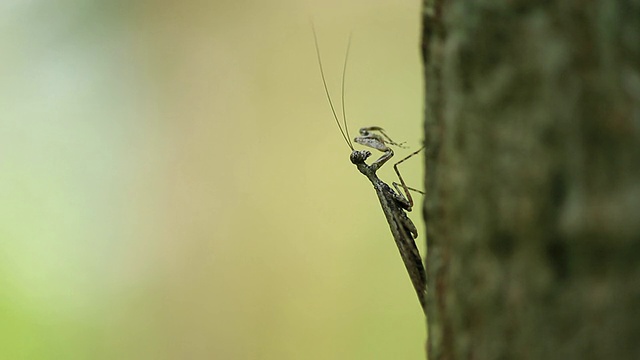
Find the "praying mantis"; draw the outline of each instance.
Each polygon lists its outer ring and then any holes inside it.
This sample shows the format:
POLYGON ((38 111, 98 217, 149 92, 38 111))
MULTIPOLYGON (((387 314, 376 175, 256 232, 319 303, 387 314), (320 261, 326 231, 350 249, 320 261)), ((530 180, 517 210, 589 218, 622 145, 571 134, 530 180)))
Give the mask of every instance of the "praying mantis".
POLYGON ((394 164, 394 169, 401 183, 392 182, 394 189, 378 177, 376 173, 386 162, 394 156, 394 152, 389 146, 402 147, 402 144, 394 142, 385 132, 383 128, 375 126, 360 128, 359 135, 352 140, 361 145, 383 152, 381 156, 370 164, 365 161, 373 154, 368 150, 355 150, 349 136, 345 113, 344 100, 345 78, 350 42, 350 38, 348 44, 343 68, 342 79, 341 99, 343 124, 341 125, 334 106, 327 86, 323 68, 315 28, 312 27, 314 36, 317 57, 324 89, 334 118, 343 138, 351 150, 350 161, 372 184, 379 200, 392 234, 423 310, 426 315, 426 274, 422 259, 415 242, 418 235, 416 227, 407 215, 412 209, 414 203, 409 190, 418 191, 407 186, 398 169, 398 165, 422 151, 423 147, 394 164))

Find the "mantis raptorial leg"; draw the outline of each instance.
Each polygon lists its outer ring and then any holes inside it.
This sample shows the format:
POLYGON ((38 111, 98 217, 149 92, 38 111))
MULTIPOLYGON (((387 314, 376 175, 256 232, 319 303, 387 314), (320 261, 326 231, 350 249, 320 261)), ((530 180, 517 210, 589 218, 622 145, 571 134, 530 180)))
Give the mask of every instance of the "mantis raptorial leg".
POLYGON ((345 79, 349 47, 348 45, 343 69, 342 86, 342 112, 344 129, 341 125, 330 96, 324 75, 316 33, 314 28, 314 36, 317 56, 324 88, 335 120, 345 141, 351 150, 350 160, 362 174, 366 176, 372 184, 375 190, 404 264, 406 268, 423 310, 426 315, 426 272, 419 252, 414 240, 418 234, 415 226, 406 213, 411 211, 414 203, 409 190, 419 191, 411 188, 406 185, 398 169, 398 165, 420 152, 423 148, 415 151, 395 164, 394 169, 400 181, 400 184, 394 182, 395 191, 387 184, 378 178, 376 172, 381 167, 395 154, 388 145, 403 147, 403 143, 397 143, 392 140, 381 127, 376 126, 360 128, 360 135, 352 140, 357 143, 380 151, 385 153, 369 165, 365 162, 372 154, 367 150, 355 150, 349 138, 344 105, 345 79))

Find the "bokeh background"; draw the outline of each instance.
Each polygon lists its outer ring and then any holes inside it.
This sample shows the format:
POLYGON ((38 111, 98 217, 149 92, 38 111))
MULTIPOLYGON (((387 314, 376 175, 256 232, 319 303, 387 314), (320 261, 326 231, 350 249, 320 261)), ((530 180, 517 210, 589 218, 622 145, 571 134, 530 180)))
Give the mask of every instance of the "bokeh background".
MULTIPOLYGON (((379 125, 414 149, 421 143, 422 77, 419 47, 420 1, 370 0, 171 1, 3 0, 0 4, 0 338, 0 359, 422 359, 425 334, 421 311, 370 183, 348 162, 349 151, 335 125, 323 91, 314 49, 311 20, 317 30, 328 82, 335 100, 339 100, 341 71, 347 39, 353 33, 347 81, 347 113, 352 134, 361 126, 379 125)), ((402 165, 408 181, 421 188, 422 161, 417 158, 402 165)), ((424 241, 419 203, 412 214, 424 241)), ((391 166, 379 173, 384 180, 393 181, 391 166)))

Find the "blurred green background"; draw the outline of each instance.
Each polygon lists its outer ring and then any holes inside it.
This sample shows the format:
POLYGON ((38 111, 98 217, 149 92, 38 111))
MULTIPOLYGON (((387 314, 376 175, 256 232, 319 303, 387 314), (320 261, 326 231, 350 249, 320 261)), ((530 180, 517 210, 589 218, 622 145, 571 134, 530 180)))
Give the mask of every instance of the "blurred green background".
MULTIPOLYGON (((421 144, 422 80, 419 49, 420 1, 386 0, 154 1, 2 0, 0 12, 0 359, 422 359, 425 334, 421 311, 372 187, 348 160, 349 151, 335 125, 324 94, 317 65, 310 22, 315 23, 330 89, 338 101, 343 57, 349 33, 353 33, 347 84, 347 110, 352 134, 361 126, 379 125, 414 149, 421 144)), ((418 158, 402 165, 410 183, 421 188, 422 164, 418 158)), ((425 241, 418 203, 413 216, 425 241)), ((393 181, 391 166, 380 171, 381 178, 393 181)))

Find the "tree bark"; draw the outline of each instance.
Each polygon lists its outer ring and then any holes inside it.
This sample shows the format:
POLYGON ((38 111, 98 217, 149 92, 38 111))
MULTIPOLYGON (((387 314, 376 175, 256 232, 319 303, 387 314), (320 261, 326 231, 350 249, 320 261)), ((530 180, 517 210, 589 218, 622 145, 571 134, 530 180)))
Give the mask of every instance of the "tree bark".
POLYGON ((640 0, 497 1, 424 0, 423 45, 426 84, 425 137, 426 146, 425 219, 427 226, 428 322, 428 355, 432 359, 640 359, 640 0))

